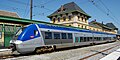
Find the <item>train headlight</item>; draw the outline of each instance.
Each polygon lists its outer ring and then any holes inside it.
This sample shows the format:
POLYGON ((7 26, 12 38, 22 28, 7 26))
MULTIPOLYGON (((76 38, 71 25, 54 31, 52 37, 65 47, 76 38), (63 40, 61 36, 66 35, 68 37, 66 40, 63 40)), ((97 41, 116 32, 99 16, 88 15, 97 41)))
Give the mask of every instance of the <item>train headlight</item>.
POLYGON ((11 40, 10 43, 19 44, 21 44, 23 42, 19 40, 11 40))
POLYGON ((23 42, 19 40, 17 40, 16 39, 15 44, 21 44, 23 42))

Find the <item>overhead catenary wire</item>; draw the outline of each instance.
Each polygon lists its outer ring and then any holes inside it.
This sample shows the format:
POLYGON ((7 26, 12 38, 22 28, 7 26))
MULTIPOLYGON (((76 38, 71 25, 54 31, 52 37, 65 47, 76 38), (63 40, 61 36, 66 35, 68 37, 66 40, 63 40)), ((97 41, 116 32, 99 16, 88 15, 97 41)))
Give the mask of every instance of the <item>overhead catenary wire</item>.
POLYGON ((102 4, 108 11, 108 13, 112 15, 115 19, 112 19, 116 21, 116 23, 120 24, 120 23, 119 23, 115 20, 119 20, 118 19, 111 11, 102 1, 103 0, 99 0, 102 4))
POLYGON ((26 17, 28 15, 29 11, 28 6, 29 8, 29 0, 28 1, 25 8, 24 15, 22 16, 26 17))
POLYGON ((14 7, 4 4, 0 4, 0 6, 6 6, 2 8, 6 8, 12 10, 13 10, 13 11, 18 13, 18 10, 20 10, 20 8, 14 7))
POLYGON ((119 23, 116 20, 117 18, 113 14, 110 14, 110 13, 113 13, 107 7, 101 0, 99 0, 108 11, 107 13, 104 9, 101 8, 101 7, 96 4, 96 2, 94 0, 89 0, 97 8, 106 15, 111 18, 115 22, 119 25, 119 23), (110 12, 110 13, 109 12, 110 12))
MULTIPOLYGON (((38 5, 34 5, 35 8, 39 8, 39 9, 45 9, 45 10, 49 10, 45 12, 42 12, 42 13, 41 12, 37 14, 34 14, 33 16, 37 16, 38 15, 44 16, 46 12, 47 13, 47 12, 52 11, 53 12, 54 10, 45 7, 45 5, 54 2, 54 1, 50 0, 44 3, 41 4, 37 2, 36 3, 38 3, 38 5)), ((56 1, 56 0, 55 1, 56 1)))
POLYGON ((19 1, 20 0, 6 0, 8 1, 20 4, 24 5, 28 4, 27 3, 19 1))

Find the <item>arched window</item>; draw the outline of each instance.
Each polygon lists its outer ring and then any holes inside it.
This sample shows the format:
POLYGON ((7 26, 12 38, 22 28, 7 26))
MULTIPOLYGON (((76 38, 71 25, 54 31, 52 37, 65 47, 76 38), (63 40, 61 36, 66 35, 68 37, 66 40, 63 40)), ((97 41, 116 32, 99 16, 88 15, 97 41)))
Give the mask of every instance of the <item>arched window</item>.
POLYGON ((87 18, 85 18, 85 23, 87 23, 87 18))
POLYGON ((69 26, 71 26, 70 24, 69 26))
POLYGON ((68 16, 68 19, 71 20, 71 16, 68 16))
POLYGON ((82 27, 83 29, 83 24, 82 27))
POLYGON ((80 21, 80 16, 78 16, 78 21, 80 21))
POLYGON ((53 18, 53 23, 55 23, 55 18, 53 18))
POLYGON ((85 29, 87 29, 87 26, 85 26, 85 29))
POLYGON ((60 22, 60 18, 58 18, 58 22, 60 22))
POLYGON ((63 21, 66 21, 66 17, 63 17, 63 21))
POLYGON ((83 23, 83 17, 81 17, 82 21, 83 23))

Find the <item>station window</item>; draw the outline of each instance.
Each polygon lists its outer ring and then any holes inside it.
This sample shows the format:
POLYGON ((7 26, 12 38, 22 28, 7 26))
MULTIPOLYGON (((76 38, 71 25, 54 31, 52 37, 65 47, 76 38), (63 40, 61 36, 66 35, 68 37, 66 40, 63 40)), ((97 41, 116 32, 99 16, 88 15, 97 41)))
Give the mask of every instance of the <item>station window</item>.
POLYGON ((72 33, 68 33, 68 39, 72 39, 73 37, 72 38, 72 33))
POLYGON ((66 33, 61 33, 62 39, 67 39, 67 37, 66 33))
POLYGON ((50 32, 45 32, 45 39, 52 39, 52 33, 50 32))
POLYGON ((69 20, 71 20, 71 16, 68 16, 69 20))
POLYGON ((54 33, 54 39, 60 39, 60 33, 54 33))
POLYGON ((55 23, 55 18, 53 18, 53 23, 55 23))
POLYGON ((58 22, 60 22, 60 18, 58 18, 58 22))
POLYGON ((83 27, 84 26, 80 27, 83 28, 83 27))
POLYGON ((85 28, 86 30, 87 26, 85 26, 85 28))
POLYGON ((69 26, 71 26, 70 24, 69 26))
POLYGON ((78 20, 80 20, 80 16, 78 16, 78 20))
POLYGON ((0 25, 0 31, 2 31, 2 25, 0 25))
POLYGON ((83 17, 81 17, 82 23, 83 21, 83 17))
POLYGON ((63 17, 63 20, 66 21, 66 17, 63 17))
POLYGON ((12 25, 6 25, 5 28, 5 32, 14 32, 14 26, 12 25))

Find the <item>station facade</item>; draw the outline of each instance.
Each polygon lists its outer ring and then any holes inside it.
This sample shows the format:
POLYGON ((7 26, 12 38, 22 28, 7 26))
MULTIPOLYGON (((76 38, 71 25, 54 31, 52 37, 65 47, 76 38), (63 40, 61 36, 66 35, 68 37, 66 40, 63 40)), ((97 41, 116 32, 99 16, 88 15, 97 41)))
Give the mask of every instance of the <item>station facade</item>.
POLYGON ((63 25, 77 27, 82 29, 86 29, 96 31, 105 32, 115 34, 117 34, 117 30, 118 30, 114 25, 113 23, 109 23, 105 24, 94 21, 88 22, 89 18, 91 18, 91 16, 89 15, 81 9, 78 5, 73 2, 68 3, 63 5, 60 5, 62 6, 50 15, 47 17, 50 18, 51 23, 58 24, 62 24, 63 25))

